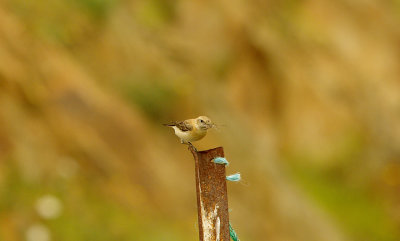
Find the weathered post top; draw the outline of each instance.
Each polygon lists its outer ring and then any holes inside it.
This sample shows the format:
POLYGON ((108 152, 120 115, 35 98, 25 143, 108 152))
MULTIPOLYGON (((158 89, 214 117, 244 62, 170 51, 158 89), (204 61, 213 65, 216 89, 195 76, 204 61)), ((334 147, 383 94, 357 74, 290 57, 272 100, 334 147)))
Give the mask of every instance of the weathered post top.
POLYGON ((195 170, 197 195, 198 217, 200 241, 230 241, 229 228, 229 221, 228 208, 227 191, 225 165, 213 163, 213 159, 217 157, 224 157, 223 147, 218 147, 213 149, 202 151, 197 151, 191 147, 189 148, 195 158, 195 170))

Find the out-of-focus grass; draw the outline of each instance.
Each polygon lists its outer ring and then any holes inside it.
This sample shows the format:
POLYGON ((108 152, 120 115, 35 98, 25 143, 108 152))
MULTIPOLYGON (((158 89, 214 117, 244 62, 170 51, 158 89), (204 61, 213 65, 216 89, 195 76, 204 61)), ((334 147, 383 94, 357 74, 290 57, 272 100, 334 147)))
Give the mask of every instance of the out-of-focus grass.
POLYGON ((35 37, 43 41, 44 44, 53 44, 62 45, 68 47, 84 43, 93 36, 95 36, 99 28, 101 28, 114 8, 117 4, 119 0, 85 0, 63 1, 38 1, 30 2, 18 0, 9 2, 9 7, 16 15, 22 19, 27 31, 28 31, 35 37))
MULTIPOLYGON (((150 80, 138 81, 129 81, 125 84, 119 87, 122 94, 128 101, 130 103, 140 108, 143 112, 148 117, 156 122, 162 119, 166 119, 167 113, 172 113, 177 106, 179 106, 179 93, 177 93, 175 89, 166 84, 162 81, 154 81, 150 80)), ((184 106, 183 104, 180 105, 184 106)))
POLYGON ((119 1, 117 0, 76 0, 75 3, 92 16, 97 19, 104 19, 107 15, 113 8, 112 7, 119 1))
POLYGON ((164 26, 169 23, 174 19, 175 15, 175 1, 155 0, 140 1, 138 6, 135 10, 135 15, 134 17, 138 19, 139 23, 143 24, 145 26, 155 28, 164 26))
POLYGON ((80 179, 70 180, 47 178, 34 181, 24 180, 15 165, 10 162, 10 166, 7 170, 4 183, 0 184, 0 210, 8 210, 2 216, 6 215, 12 217, 8 222, 12 222, 11 226, 16 226, 19 233, 10 234, 11 230, 0 228, 0 237, 17 237, 17 240, 24 240, 25 232, 30 225, 41 223, 48 227, 52 240, 66 241, 70 240, 81 241, 94 240, 98 241, 121 240, 164 240, 168 241, 179 240, 187 240, 185 232, 175 227, 173 223, 166 220, 155 219, 151 214, 139 213, 140 207, 130 207, 119 203, 112 197, 106 196, 101 190, 102 186, 92 186, 84 180, 80 179), (42 218, 36 211, 35 206, 37 199, 46 194, 51 194, 58 198, 62 204, 61 215, 53 219, 42 218))
POLYGON ((330 171, 322 171, 309 165, 292 164, 292 171, 296 181, 313 200, 321 207, 331 214, 340 226, 347 231, 349 235, 358 241, 366 240, 383 241, 393 241, 398 240, 399 234, 394 221, 390 219, 383 205, 379 200, 372 197, 361 188, 355 188, 345 183, 339 178, 335 178, 335 175, 330 175, 330 171))

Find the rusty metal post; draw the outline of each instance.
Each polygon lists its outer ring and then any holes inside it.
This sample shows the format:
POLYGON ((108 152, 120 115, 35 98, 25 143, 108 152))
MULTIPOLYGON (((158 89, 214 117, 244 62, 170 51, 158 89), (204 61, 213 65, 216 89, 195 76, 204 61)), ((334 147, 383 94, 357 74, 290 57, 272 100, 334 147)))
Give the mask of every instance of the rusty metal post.
POLYGON ((229 230, 229 219, 228 210, 227 189, 226 180, 225 165, 213 163, 213 159, 217 157, 224 157, 223 147, 218 147, 213 149, 198 152, 192 148, 189 148, 193 155, 195 160, 195 170, 197 195, 198 217, 200 241, 230 241, 229 230))

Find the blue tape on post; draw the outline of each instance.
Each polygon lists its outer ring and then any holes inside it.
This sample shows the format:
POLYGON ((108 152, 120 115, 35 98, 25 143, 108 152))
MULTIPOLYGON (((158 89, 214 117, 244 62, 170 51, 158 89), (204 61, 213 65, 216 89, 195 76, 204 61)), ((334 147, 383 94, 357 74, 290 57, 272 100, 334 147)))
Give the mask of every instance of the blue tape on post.
POLYGON ((229 224, 230 237, 231 237, 233 241, 239 241, 239 239, 236 233, 232 227, 230 223, 229 224))
POLYGON ((230 181, 237 182, 241 180, 241 176, 240 173, 235 173, 237 174, 231 174, 233 175, 226 176, 226 180, 230 181))
POLYGON ((220 164, 229 165, 229 163, 225 158, 221 157, 216 157, 213 161, 215 162, 213 163, 220 164))

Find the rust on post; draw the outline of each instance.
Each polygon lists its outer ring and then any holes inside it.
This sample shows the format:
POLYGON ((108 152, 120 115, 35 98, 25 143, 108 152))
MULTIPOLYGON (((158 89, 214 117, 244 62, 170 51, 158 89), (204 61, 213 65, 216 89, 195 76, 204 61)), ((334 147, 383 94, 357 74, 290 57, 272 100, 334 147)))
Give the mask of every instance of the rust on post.
POLYGON ((199 231, 200 241, 230 241, 229 230, 229 219, 228 210, 227 189, 226 180, 225 165, 213 163, 213 159, 217 157, 224 157, 223 147, 219 147, 212 149, 198 152, 191 147, 189 148, 193 155, 195 160, 195 169, 197 197, 198 215, 199 231))

